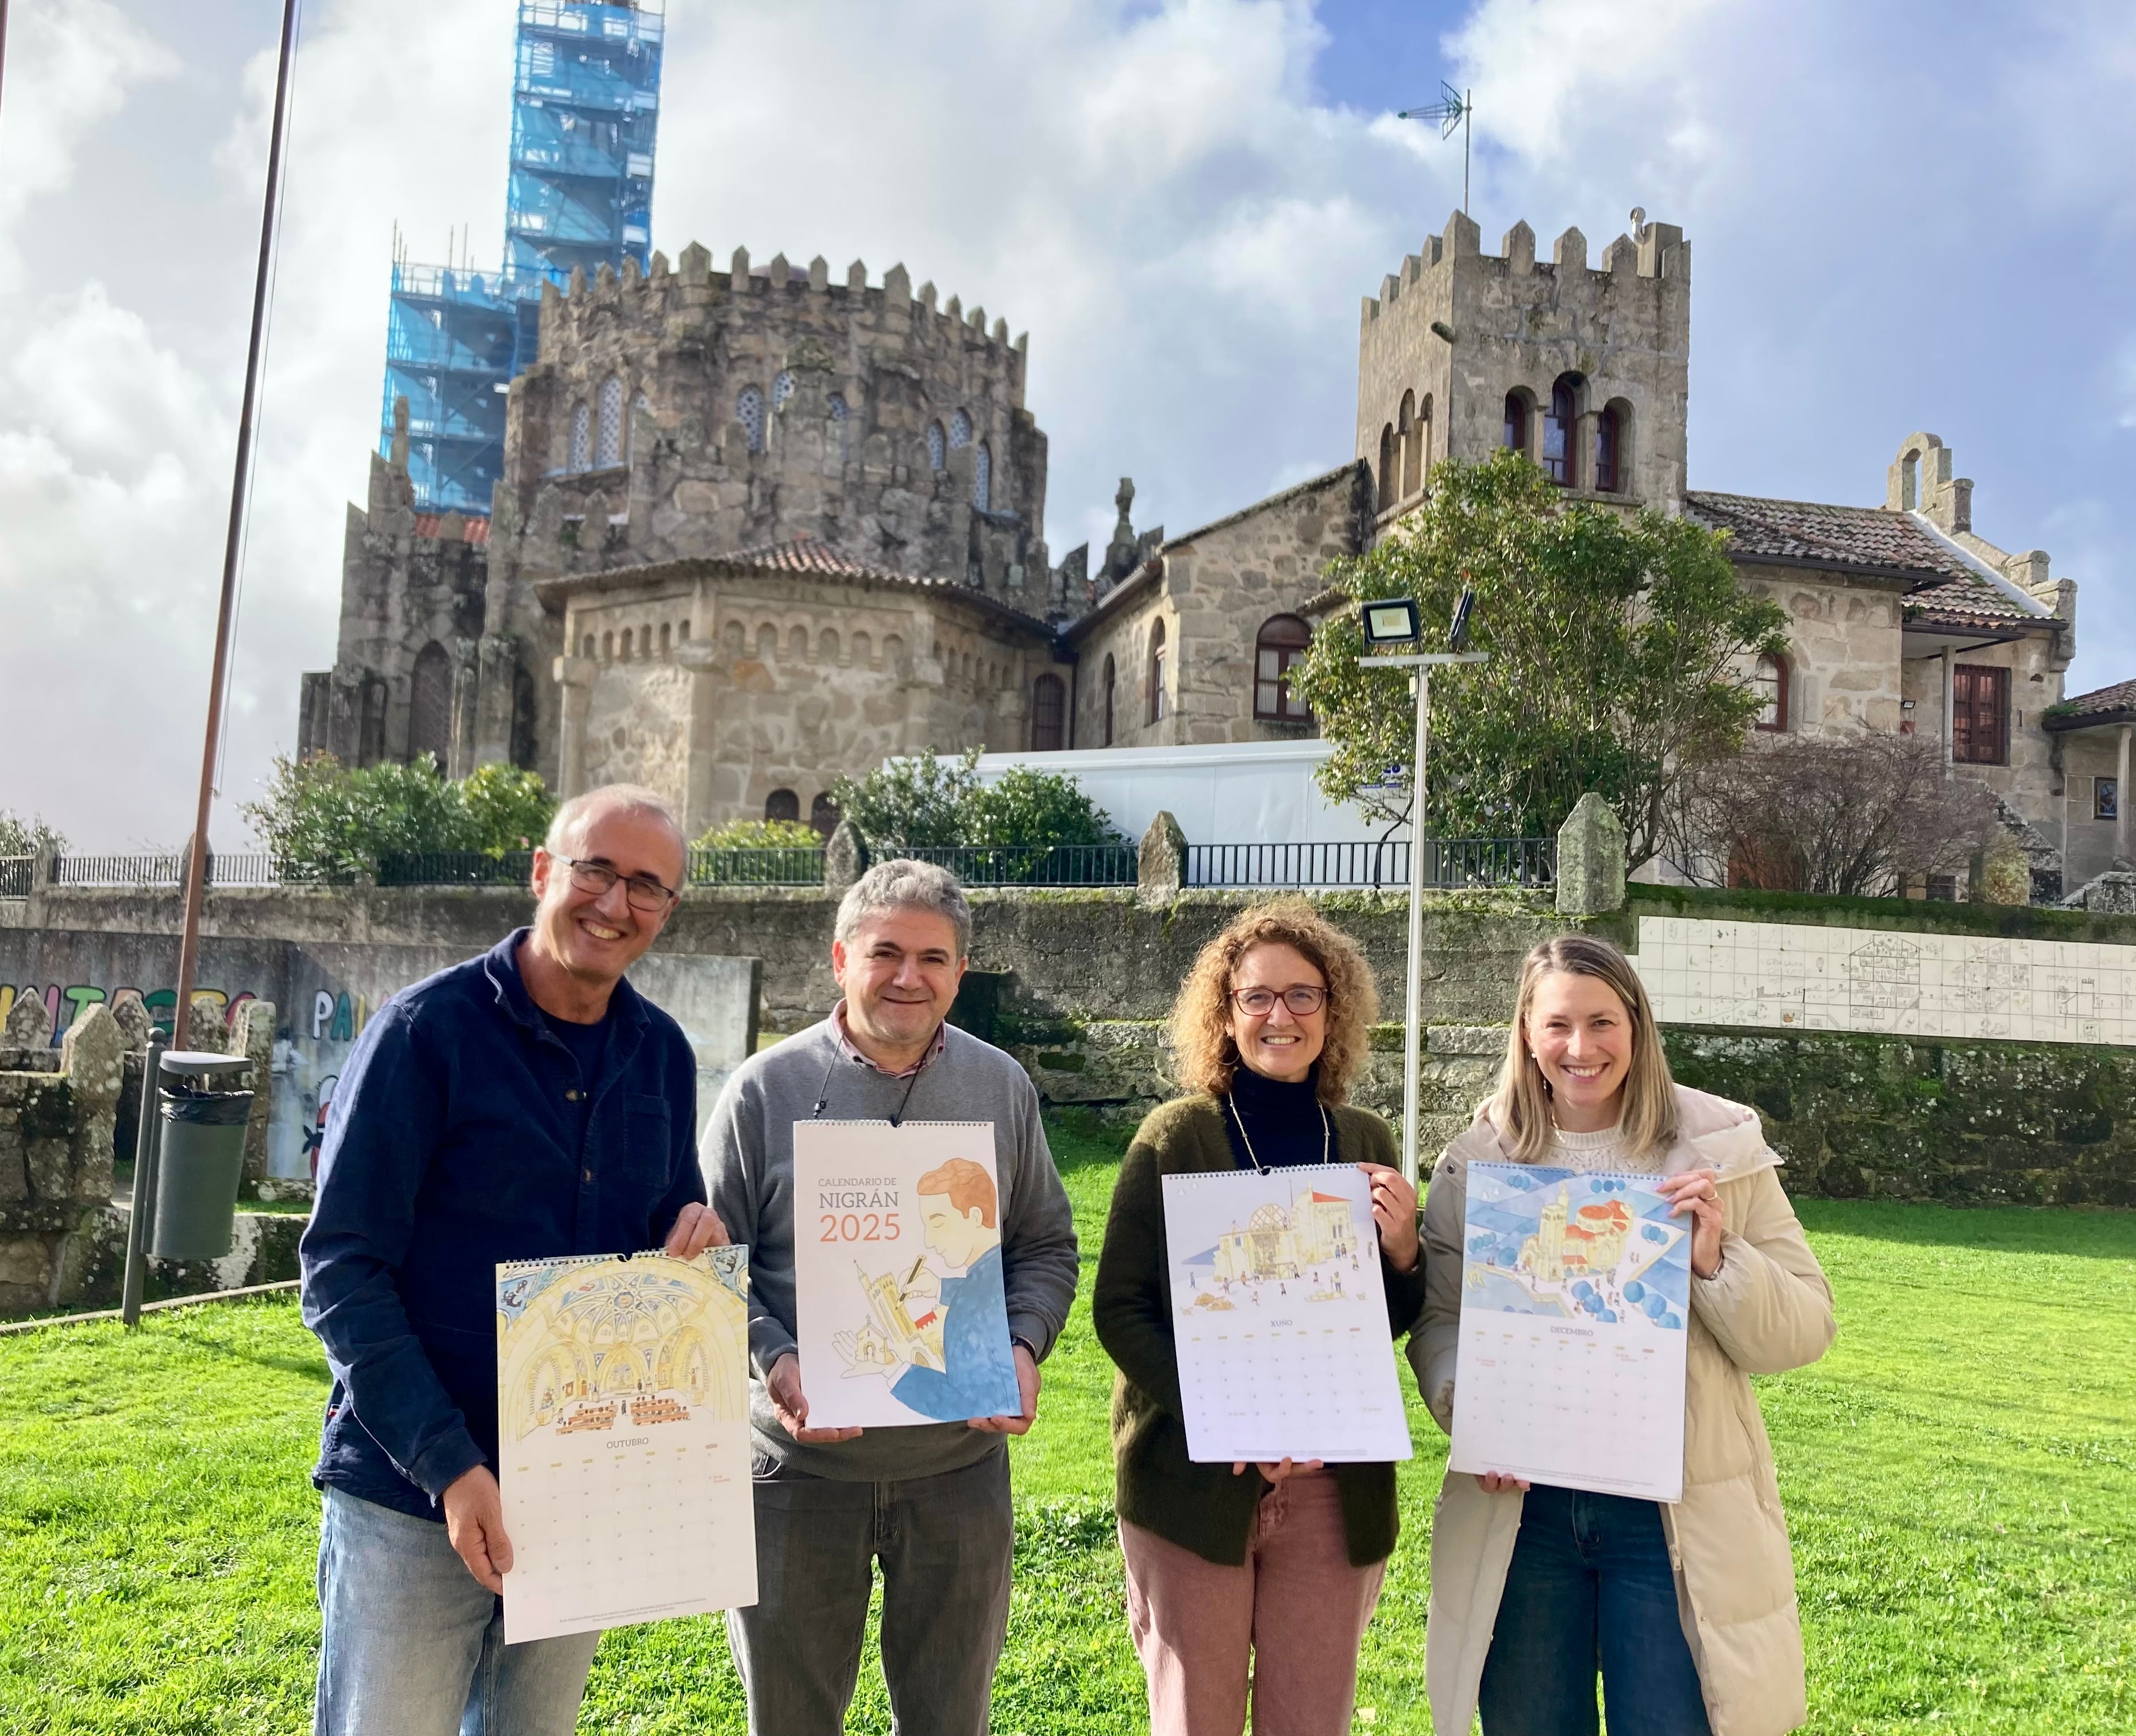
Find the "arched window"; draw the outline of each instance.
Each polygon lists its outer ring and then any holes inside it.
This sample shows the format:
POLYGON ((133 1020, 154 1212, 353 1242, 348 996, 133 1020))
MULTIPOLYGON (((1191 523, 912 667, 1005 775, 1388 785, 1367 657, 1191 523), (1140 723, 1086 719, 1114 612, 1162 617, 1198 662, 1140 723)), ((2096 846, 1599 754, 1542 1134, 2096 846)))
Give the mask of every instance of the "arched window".
POLYGON ((991 456, 989 446, 983 441, 978 446, 974 461, 973 498, 974 507, 984 513, 991 509, 991 456))
POLYGON ((614 657, 614 634, 612 631, 604 633, 602 636, 601 654, 603 661, 612 661, 614 657))
POLYGON ((1905 511, 1918 510, 1920 501, 1920 457, 1918 450, 1910 450, 1901 462, 1901 507, 1905 511))
POLYGON ((1623 424, 1621 412, 1613 405, 1604 408, 1597 419, 1595 487, 1598 492, 1615 492, 1622 489, 1621 457, 1623 424))
POLYGON ((1415 492, 1420 483, 1422 470, 1422 450, 1426 424, 1416 418, 1414 393, 1405 392, 1399 418, 1402 435, 1401 494, 1405 499, 1415 492))
POLYGON ((593 634, 585 635, 583 641, 582 655, 588 661, 593 660, 596 655, 596 642, 593 634))
POLYGON ((449 653, 434 640, 425 646, 415 661, 410 689, 408 753, 410 759, 426 751, 434 755, 441 769, 449 764, 450 753, 453 676, 449 653))
POLYGON ((781 409, 792 395, 795 388, 794 379, 790 371, 782 369, 774 378, 771 393, 771 407, 774 412, 781 409))
POLYGON ((575 407, 571 416, 567 464, 568 470, 577 472, 590 468, 591 463, 591 419, 589 407, 582 403, 575 407))
POLYGON ((764 818, 768 822, 799 822, 799 806, 798 794, 790 788, 782 788, 773 791, 766 797, 764 818))
POLYGON ((1165 623, 1160 618, 1153 623, 1149 643, 1148 717, 1152 725, 1162 721, 1168 714, 1167 675, 1168 657, 1165 623))
POLYGON ((1038 676, 1033 685, 1032 713, 1031 750, 1036 752, 1059 751, 1064 747, 1065 685, 1059 676, 1047 672, 1038 676))
POLYGON ((670 624, 663 623, 659 628, 659 653, 664 657, 668 655, 671 650, 671 628, 670 624))
POLYGON ((1114 737, 1116 667, 1114 655, 1109 652, 1104 661, 1102 676, 1102 729, 1101 744, 1105 747, 1113 746, 1114 737))
POLYGON ((1788 730, 1789 667, 1785 658, 1762 655, 1755 663, 1750 684, 1762 706, 1754 723, 1756 730, 1776 734, 1788 730))
POLYGON ((626 628, 622 633, 620 643, 620 660, 626 662, 631 660, 633 641, 633 630, 626 628))
POLYGON ((595 468, 607 468, 619 465, 623 460, 624 390, 619 376, 611 376, 603 382, 599 393, 598 435, 595 454, 595 468))
POLYGON ((1502 444, 1506 449, 1526 454, 1528 449, 1528 407, 1525 399, 1517 390, 1507 393, 1504 403, 1502 444))
POLYGON ((839 823, 840 813, 837 804, 828 792, 818 793, 813 800, 809 822, 819 834, 828 838, 839 823))
POLYGON ((926 439, 930 468, 938 473, 944 468, 946 462, 946 439, 941 424, 938 422, 930 422, 926 431, 926 439))
POLYGON ((973 424, 968 414, 960 407, 954 414, 949 425, 949 444, 951 449, 958 449, 972 444, 973 424))
POLYGON ((848 448, 850 412, 847 400, 840 393, 832 393, 828 401, 828 414, 833 427, 837 454, 842 463, 847 455, 848 448))
POLYGON ((1552 481, 1563 487, 1575 487, 1578 479, 1576 444, 1578 410, 1577 397, 1578 376, 1561 376, 1552 386, 1549 408, 1543 422, 1542 466, 1552 481))
POLYGON ((1395 504, 1398 489, 1397 463, 1395 428, 1392 424, 1384 424, 1380 440, 1377 487, 1377 509, 1384 512, 1395 504))
POLYGON ((743 388, 738 395, 736 405, 736 419, 745 429, 748 450, 752 453, 763 453, 765 444, 765 405, 762 390, 752 385, 743 388))
POLYGON ((1308 646, 1312 633, 1305 622, 1295 615, 1284 614, 1270 617, 1260 628, 1256 642, 1254 716, 1258 720, 1297 722, 1310 720, 1310 710, 1290 691, 1290 672, 1308 646))

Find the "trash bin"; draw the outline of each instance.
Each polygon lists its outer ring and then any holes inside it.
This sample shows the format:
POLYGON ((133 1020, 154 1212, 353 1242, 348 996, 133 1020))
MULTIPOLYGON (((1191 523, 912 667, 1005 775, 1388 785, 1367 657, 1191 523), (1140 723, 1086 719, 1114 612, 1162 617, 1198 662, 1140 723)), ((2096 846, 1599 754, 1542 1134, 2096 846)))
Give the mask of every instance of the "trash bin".
POLYGON ((157 1095, 161 1124, 149 1254, 156 1258, 218 1259, 229 1253, 233 1238, 235 1200, 242 1173, 245 1128, 255 1093, 235 1084, 251 1064, 245 1056, 174 1050, 162 1055, 157 1095))

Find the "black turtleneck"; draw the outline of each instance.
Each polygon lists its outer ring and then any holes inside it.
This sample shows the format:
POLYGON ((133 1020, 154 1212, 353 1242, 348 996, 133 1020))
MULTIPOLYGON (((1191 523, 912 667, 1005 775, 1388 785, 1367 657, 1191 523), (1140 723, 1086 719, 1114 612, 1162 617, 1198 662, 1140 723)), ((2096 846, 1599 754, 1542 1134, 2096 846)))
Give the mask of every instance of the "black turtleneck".
MULTIPOLYGON (((1323 1161, 1323 1123, 1317 1095, 1317 1064, 1303 1081, 1285 1082, 1263 1076, 1241 1064, 1236 1068, 1225 1115, 1226 1133, 1237 1167, 1252 1169, 1255 1156, 1264 1169, 1319 1163, 1323 1161), (1251 1142, 1252 1157, 1240 1135, 1240 1122, 1251 1142)), ((1331 1115, 1327 1122, 1326 1161, 1342 1161, 1331 1115)))

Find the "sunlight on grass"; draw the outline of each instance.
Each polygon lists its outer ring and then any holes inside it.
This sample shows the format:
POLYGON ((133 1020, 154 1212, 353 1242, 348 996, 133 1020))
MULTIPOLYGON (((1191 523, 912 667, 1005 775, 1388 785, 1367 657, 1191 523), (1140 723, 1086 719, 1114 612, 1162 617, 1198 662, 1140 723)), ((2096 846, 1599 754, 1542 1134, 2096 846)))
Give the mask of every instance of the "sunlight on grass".
MULTIPOLYGON (((1760 1383, 1793 1527, 1811 1666, 1812 1729, 1835 1736, 1922 1729, 1994 1733, 2104 1732, 2136 1725, 2135 1379, 2126 1347, 2136 1333, 2136 1216, 1804 1201, 1801 1212, 1838 1291, 1842 1340, 1821 1365, 1760 1383)), ((0 1338, 0 1701, 7 1731, 250 1736, 308 1724, 317 1633, 313 1581, 318 1502, 307 1481, 326 1384, 323 1360, 288 1297, 150 1316, 134 1336, 104 1323, 0 1338)), ((1038 1430, 1012 1445, 1018 1510, 1017 1576, 994 1719, 1001 1733, 1127 1733, 1146 1729, 1140 1675, 1125 1633, 1106 1425, 1112 1370, 1089 1330, 1088 1287, 1121 1141, 1085 1118, 1063 1118, 1051 1133, 1085 1239, 1082 1295, 1046 1374, 1038 1430)), ((580 1729, 604 1733, 741 1733, 742 1697, 717 1620, 619 1630, 603 1641, 580 1729)), ((1412 1395, 1416 1457, 1401 1473, 1404 1533, 1365 1651, 1358 1729, 1425 1733, 1422 1666, 1427 1531, 1444 1443, 1412 1395)), ((850 1728, 884 1733, 890 1718, 871 1640, 850 1728)))

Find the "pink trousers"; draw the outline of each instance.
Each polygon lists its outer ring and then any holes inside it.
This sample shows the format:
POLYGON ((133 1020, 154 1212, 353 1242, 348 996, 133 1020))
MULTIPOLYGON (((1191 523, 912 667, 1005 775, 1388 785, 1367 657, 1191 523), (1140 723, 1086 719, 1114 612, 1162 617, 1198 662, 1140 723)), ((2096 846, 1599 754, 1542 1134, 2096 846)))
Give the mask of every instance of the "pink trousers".
POLYGON ((1357 1569, 1347 1559, 1337 1484, 1326 1472, 1299 1472, 1268 1492, 1259 1506, 1243 1565, 1218 1565, 1148 1530, 1121 1522, 1130 1630, 1147 1678, 1153 1736, 1240 1736, 1246 1726, 1250 1690, 1254 1736, 1345 1736, 1352 1728, 1358 1648, 1380 1593, 1386 1564, 1357 1569))

